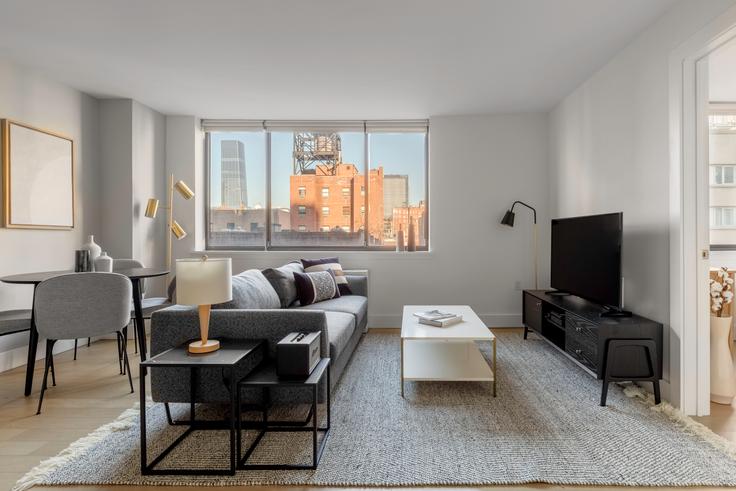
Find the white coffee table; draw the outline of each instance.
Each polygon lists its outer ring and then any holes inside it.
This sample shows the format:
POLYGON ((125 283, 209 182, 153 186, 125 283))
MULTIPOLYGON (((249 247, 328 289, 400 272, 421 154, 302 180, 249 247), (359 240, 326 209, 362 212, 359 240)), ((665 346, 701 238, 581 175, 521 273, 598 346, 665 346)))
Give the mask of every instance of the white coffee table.
POLYGON ((494 335, 469 306, 461 305, 404 305, 401 333, 401 395, 404 396, 404 381, 489 381, 493 383, 493 396, 496 397, 496 339, 494 335), (435 327, 419 323, 414 313, 435 309, 462 314, 463 322, 446 327, 435 327), (490 341, 492 345, 492 366, 490 366, 480 351, 476 341, 490 341))

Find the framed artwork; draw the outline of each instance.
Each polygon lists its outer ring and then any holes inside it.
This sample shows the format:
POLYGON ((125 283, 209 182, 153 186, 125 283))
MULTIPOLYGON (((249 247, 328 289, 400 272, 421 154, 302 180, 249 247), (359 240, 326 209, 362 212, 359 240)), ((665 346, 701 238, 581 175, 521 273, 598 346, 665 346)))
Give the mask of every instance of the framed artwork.
POLYGON ((70 229, 74 228, 75 208, 74 161, 74 144, 72 139, 54 132, 48 131, 10 120, 0 120, 2 132, 3 226, 10 228, 49 229, 70 229))

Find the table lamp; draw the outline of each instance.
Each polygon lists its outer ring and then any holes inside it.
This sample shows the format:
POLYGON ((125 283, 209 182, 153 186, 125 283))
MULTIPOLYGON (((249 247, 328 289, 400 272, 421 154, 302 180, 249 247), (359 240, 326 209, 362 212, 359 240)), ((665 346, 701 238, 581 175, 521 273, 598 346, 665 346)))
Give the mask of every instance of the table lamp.
POLYGON ((199 313, 199 323, 201 340, 191 342, 187 350, 191 353, 205 353, 216 351, 220 346, 219 341, 208 339, 208 335, 211 305, 229 301, 232 299, 232 267, 230 258, 210 258, 204 256, 200 258, 176 259, 177 303, 183 305, 197 305, 199 313))

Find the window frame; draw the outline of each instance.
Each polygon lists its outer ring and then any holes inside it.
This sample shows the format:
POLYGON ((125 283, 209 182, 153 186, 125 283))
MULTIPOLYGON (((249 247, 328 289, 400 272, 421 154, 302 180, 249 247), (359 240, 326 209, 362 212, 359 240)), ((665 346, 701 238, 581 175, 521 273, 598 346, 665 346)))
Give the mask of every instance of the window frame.
MULTIPOLYGON (((202 129, 204 137, 205 183, 205 250, 218 251, 383 251, 388 252, 397 250, 395 245, 369 245, 368 235, 370 214, 369 210, 370 184, 370 133, 424 133, 424 201, 425 205, 424 226, 424 246, 417 246, 417 251, 429 252, 430 248, 430 159, 429 151, 430 131, 429 121, 412 122, 423 129, 404 129, 401 121, 383 121, 375 123, 387 125, 389 129, 379 130, 372 130, 369 121, 362 121, 364 158, 362 173, 366 178, 360 189, 363 212, 359 212, 363 218, 360 229, 364 232, 362 245, 343 246, 339 245, 317 246, 275 246, 271 244, 273 213, 271 194, 272 181, 271 176, 272 163, 271 154, 271 133, 281 131, 278 126, 288 126, 287 122, 247 121, 243 129, 238 125, 243 122, 224 120, 202 120, 202 129), (221 246, 212 244, 210 240, 211 148, 211 132, 265 132, 264 144, 265 148, 265 194, 266 198, 265 239, 263 245, 221 246), (269 129, 269 123, 275 127, 269 129)), ((333 128, 337 131, 357 132, 353 129, 340 130, 340 122, 321 121, 316 127, 306 124, 292 130, 318 132, 333 128)))

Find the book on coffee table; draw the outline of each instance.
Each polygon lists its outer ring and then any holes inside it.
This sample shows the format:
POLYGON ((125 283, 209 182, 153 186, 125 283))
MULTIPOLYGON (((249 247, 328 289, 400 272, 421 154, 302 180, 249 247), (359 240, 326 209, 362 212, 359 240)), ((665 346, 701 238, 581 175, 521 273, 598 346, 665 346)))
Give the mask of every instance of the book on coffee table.
POLYGON ((437 327, 445 327, 462 322, 463 319, 461 315, 456 315, 452 314, 454 315, 450 317, 446 317, 436 320, 424 319, 420 317, 418 321, 419 323, 437 327))

